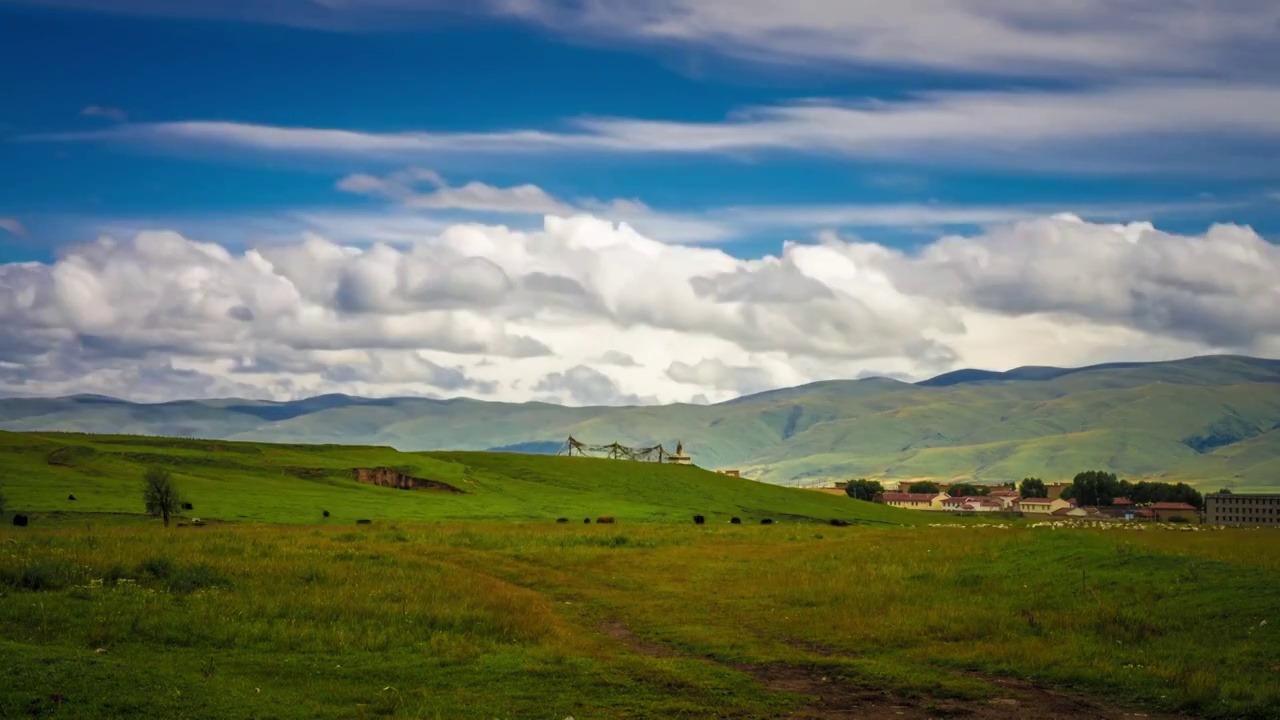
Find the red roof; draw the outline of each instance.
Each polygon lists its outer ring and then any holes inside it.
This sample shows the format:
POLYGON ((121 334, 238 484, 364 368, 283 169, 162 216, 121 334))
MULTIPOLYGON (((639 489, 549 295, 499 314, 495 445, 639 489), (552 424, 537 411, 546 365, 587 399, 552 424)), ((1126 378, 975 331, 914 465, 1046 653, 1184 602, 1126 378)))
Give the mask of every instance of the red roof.
POLYGON ((1057 501, 1055 499, 1047 498, 1022 498, 1020 502, 1023 504, 1050 504, 1057 501))
POLYGON ((1190 511, 1195 511, 1194 507, 1186 503, 1168 502, 1159 502, 1150 506, 1151 509, 1156 510, 1167 510, 1190 511))
POLYGON ((1134 501, 1127 498, 1118 497, 1113 499, 1112 504, 1116 506, 1126 506, 1135 505, 1134 501))
POLYGON ((930 502, 938 495, 927 493, 913 493, 887 492, 882 494, 883 502, 930 502))
POLYGON ((988 494, 993 497, 1017 497, 1019 492, 1012 490, 997 490, 992 492, 988 494))

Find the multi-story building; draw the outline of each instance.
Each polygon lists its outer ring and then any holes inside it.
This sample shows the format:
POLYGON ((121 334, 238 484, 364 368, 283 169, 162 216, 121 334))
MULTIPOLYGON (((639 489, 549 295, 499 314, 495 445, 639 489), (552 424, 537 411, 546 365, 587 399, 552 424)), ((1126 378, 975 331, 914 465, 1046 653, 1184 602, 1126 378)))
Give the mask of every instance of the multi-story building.
POLYGON ((1205 506, 1205 521, 1211 524, 1234 525, 1268 525, 1280 528, 1280 494, 1213 493, 1204 496, 1205 506))

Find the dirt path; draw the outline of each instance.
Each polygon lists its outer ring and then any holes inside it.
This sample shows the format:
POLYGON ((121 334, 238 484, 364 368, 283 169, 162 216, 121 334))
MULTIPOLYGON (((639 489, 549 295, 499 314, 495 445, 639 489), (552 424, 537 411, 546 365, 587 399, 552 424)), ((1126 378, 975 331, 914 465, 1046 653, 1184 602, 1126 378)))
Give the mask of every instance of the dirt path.
MULTIPOLYGON (((1171 720, 1172 716, 1143 713, 1106 705, 1093 698, 1043 688, 1024 681, 976 673, 965 674, 1000 687, 999 697, 978 701, 951 700, 911 697, 872 688, 829 675, 821 669, 797 665, 772 663, 768 664, 735 664, 727 666, 750 675, 767 690, 812 697, 810 704, 785 716, 790 720, 919 720, 943 718, 967 718, 973 720, 1082 720, 1116 720, 1139 718, 1171 720)), ((600 631, 639 654, 660 658, 681 657, 681 653, 661 644, 640 639, 621 621, 609 621, 600 624, 600 631)), ((833 658, 837 655, 818 650, 818 654, 833 658)))

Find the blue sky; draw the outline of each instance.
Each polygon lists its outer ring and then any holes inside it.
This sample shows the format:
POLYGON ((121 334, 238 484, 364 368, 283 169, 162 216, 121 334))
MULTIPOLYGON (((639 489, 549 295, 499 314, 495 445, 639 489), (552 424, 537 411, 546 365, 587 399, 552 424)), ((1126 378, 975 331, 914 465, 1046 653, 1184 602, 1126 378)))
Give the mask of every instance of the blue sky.
POLYGON ((0 390, 21 394, 91 391, 147 397, 235 394, 289 397, 327 391, 616 403, 717 400, 778 385, 878 373, 912 379, 969 365, 992 367, 1169 358, 1210 351, 1280 355, 1280 248, 1280 6, 1260 0, 905 1, 629 0, 0 0, 0 316, 9 350, 0 353, 0 390))
POLYGON ((920 137, 918 150, 840 153, 824 147, 735 147, 723 151, 451 150, 447 139, 429 151, 405 153, 286 151, 143 132, 159 124, 197 121, 372 133, 496 133, 523 129, 573 133, 576 119, 599 118, 717 124, 746 111, 799 103, 905 103, 922 93, 1028 93, 1047 100, 1056 93, 1090 94, 1121 85, 1172 82, 1178 90, 1192 81, 1258 82, 1237 69, 1240 59, 1173 72, 1140 58, 1099 78, 1098 68, 1075 66, 1010 74, 1007 67, 951 67, 943 59, 926 67, 813 58, 740 57, 710 41, 649 43, 492 12, 450 13, 446 3, 389 3, 403 18, 388 22, 357 4, 315 17, 306 2, 267 3, 279 10, 247 15, 239 3, 202 2, 200 18, 155 13, 158 4, 124 0, 67 10, 31 3, 0 2, 0 61, 10 75, 0 115, 0 216, 21 221, 27 235, 3 245, 4 260, 47 259, 51 247, 107 229, 157 224, 232 244, 253 240, 296 227, 298 212, 379 212, 379 201, 337 190, 336 183, 350 172, 385 173, 407 165, 435 169, 452 183, 481 182, 500 188, 532 183, 557 198, 635 199, 660 212, 696 215, 743 207, 922 205, 974 211, 974 223, 961 211, 940 219, 924 211, 869 224, 856 216, 822 226, 797 219, 774 223, 737 222, 718 242, 742 257, 777 251, 783 240, 805 240, 823 228, 851 232, 892 244, 915 244, 944 230, 969 231, 997 208, 1013 212, 1068 211, 1105 220, 1154 220, 1167 229, 1192 232, 1223 221, 1250 224, 1265 235, 1280 229, 1275 134, 1252 128, 1228 136, 1209 122, 1151 146, 1162 126, 1096 139, 1108 152, 1071 163, 1072 134, 1068 126, 1029 146, 983 147, 970 154, 944 123, 920 137))

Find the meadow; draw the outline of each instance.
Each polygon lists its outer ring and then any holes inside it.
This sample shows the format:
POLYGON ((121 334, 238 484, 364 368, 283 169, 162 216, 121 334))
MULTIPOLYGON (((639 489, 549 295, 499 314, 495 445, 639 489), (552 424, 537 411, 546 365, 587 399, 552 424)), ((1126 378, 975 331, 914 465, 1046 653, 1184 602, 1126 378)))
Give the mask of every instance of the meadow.
MULTIPOLYGON (((9 436, 5 468, 10 510, 31 510, 32 526, 0 528, 0 716, 77 718, 548 718, 1123 717, 1140 712, 1223 718, 1280 718, 1280 531, 1051 528, 1022 523, 958 522, 806 491, 772 487, 684 468, 518 456, 434 454, 406 462, 458 464, 456 479, 478 483, 467 496, 323 483, 285 473, 227 475, 219 498, 207 465, 189 462, 177 481, 202 492, 195 508, 210 524, 172 526, 140 514, 139 475, 108 472, 138 459, 107 457, 120 438, 80 438, 96 451, 77 468, 47 462, 47 443, 68 447, 65 436, 9 436), (542 497, 637 503, 614 524, 559 523, 530 487, 543 487, 542 497), (695 526, 683 504, 715 493, 727 513, 768 512, 776 523, 731 525, 721 515, 695 526), (359 499, 372 523, 316 518, 309 504, 281 496, 322 492, 316 503, 359 499), (501 503, 506 482, 529 503, 512 519, 496 520, 469 506, 426 507, 435 502, 501 503), (64 485, 41 489, 54 480, 79 483, 74 509, 68 509, 64 485), (848 517, 849 527, 828 525, 828 517, 848 517), (276 514, 273 523, 235 517, 276 514)), ((253 447, 283 463, 386 459, 383 449, 253 447)), ((237 450, 173 442, 158 455, 223 456, 237 450)))

